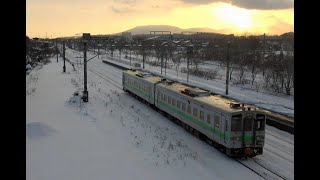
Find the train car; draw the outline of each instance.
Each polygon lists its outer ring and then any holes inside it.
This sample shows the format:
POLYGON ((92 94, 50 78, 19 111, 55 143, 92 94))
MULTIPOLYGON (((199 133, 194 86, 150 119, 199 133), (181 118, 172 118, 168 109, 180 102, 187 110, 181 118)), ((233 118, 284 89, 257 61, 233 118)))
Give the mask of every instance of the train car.
POLYGON ((136 70, 129 70, 127 71, 123 71, 123 77, 122 81, 123 89, 126 92, 132 93, 138 96, 144 100, 151 104, 154 104, 155 100, 154 94, 155 88, 155 84, 159 82, 160 82, 161 78, 157 76, 154 76, 149 73, 144 72, 136 70))
POLYGON ((124 91, 128 91, 146 101, 174 118, 176 122, 182 126, 187 130, 200 138, 210 142, 215 146, 224 151, 228 156, 237 157, 251 157, 263 153, 263 149, 265 136, 265 115, 261 110, 242 104, 231 99, 226 98, 219 95, 212 95, 207 91, 187 85, 161 78, 161 77, 142 72, 143 71, 128 70, 123 73, 123 85, 124 91))
POLYGON ((180 83, 169 81, 164 81, 156 85, 156 97, 155 106, 183 122, 182 125, 189 131, 201 138, 209 138, 212 142, 214 144, 223 149, 228 156, 243 156, 252 157, 261 153, 262 155, 264 143, 264 134, 265 116, 263 112, 246 105, 242 104, 242 106, 236 101, 217 95, 212 95, 207 91, 198 88, 194 88, 180 83))

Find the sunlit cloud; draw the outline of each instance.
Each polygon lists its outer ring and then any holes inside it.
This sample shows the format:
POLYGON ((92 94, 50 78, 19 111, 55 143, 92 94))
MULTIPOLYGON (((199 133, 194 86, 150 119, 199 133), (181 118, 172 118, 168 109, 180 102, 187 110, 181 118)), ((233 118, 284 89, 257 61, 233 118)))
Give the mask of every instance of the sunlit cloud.
POLYGON ((194 4, 210 4, 216 2, 220 2, 229 3, 235 6, 248 9, 261 9, 259 10, 284 9, 293 8, 294 4, 294 1, 292 0, 181 0, 182 2, 194 4))

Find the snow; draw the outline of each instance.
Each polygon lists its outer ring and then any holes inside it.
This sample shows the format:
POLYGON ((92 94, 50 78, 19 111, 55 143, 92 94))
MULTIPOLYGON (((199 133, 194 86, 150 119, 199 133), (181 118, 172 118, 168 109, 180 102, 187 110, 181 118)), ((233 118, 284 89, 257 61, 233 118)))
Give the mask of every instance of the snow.
POLYGON ((26 69, 31 69, 33 67, 29 64, 27 64, 26 67, 26 69))
POLYGON ((37 89, 34 93, 27 95, 26 100, 27 105, 26 122, 27 133, 26 140, 26 179, 66 179, 70 180, 105 179, 192 179, 198 178, 233 179, 240 176, 249 179, 257 179, 257 175, 240 165, 203 142, 195 138, 150 108, 118 89, 102 81, 97 77, 93 78, 93 74, 88 73, 89 103, 85 104, 68 103, 74 92, 80 89, 74 82, 81 84, 81 72, 67 70, 67 73, 61 73, 61 63, 56 63, 53 58, 51 63, 36 71, 32 71, 29 76, 37 76, 37 81, 27 80, 27 89, 37 89), (238 173, 227 173, 225 169, 238 173))
POLYGON ((36 138, 40 138, 44 136, 48 136, 56 132, 57 131, 44 123, 40 122, 31 122, 26 125, 26 136, 31 139, 36 138))
MULTIPOLYGON (((48 180, 55 179, 67 180, 110 179, 205 179, 264 179, 250 170, 206 143, 198 139, 150 107, 130 96, 117 87, 121 87, 121 70, 102 63, 101 59, 95 58, 88 63, 88 80, 89 102, 84 104, 74 93, 83 91, 83 70, 75 63, 75 71, 67 61, 66 63, 67 73, 62 73, 63 61, 52 58, 50 63, 33 69, 26 77, 26 180, 44 179, 48 180)), ((254 158, 264 164, 276 170, 289 179, 293 179, 293 142, 294 136, 278 129, 267 126, 266 142, 264 154, 254 158), (273 146, 278 146, 275 151, 273 146)), ((68 50, 66 54, 70 61, 76 62, 75 58, 78 54, 68 50)), ((94 57, 92 53, 88 53, 88 58, 94 57)))

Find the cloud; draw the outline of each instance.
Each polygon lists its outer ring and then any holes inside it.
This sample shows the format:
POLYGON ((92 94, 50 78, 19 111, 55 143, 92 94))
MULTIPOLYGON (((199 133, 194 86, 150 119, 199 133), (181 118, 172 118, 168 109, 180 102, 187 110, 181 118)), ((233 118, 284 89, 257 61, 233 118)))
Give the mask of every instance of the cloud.
POLYGON ((294 6, 294 1, 292 0, 180 0, 183 2, 193 4, 207 4, 217 2, 223 2, 230 3, 235 6, 248 9, 256 9, 265 10, 284 9, 293 8, 294 6))
POLYGON ((115 13, 121 13, 122 11, 112 6, 110 6, 110 9, 115 13))
POLYGON ((123 14, 127 14, 131 13, 136 12, 134 8, 122 7, 118 7, 110 6, 110 8, 114 13, 123 14))
POLYGON ((124 4, 131 5, 135 5, 136 4, 136 0, 114 0, 114 2, 124 4))

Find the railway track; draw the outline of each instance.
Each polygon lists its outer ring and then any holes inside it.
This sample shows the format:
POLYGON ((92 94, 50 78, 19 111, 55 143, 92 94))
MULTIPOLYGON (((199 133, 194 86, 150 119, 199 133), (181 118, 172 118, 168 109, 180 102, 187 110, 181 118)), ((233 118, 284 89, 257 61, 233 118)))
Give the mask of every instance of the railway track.
POLYGON ((287 151, 276 146, 271 144, 272 143, 265 142, 265 144, 269 144, 268 145, 273 147, 274 148, 279 150, 287 154, 288 155, 294 156, 294 154, 292 154, 289 152, 287 152, 287 151))
POLYGON ((278 174, 272 170, 259 163, 252 158, 249 158, 244 160, 234 159, 234 160, 246 167, 261 177, 267 180, 277 180, 282 179, 284 180, 288 179, 278 174))
POLYGON ((294 142, 291 141, 289 137, 285 136, 284 137, 286 138, 281 137, 281 135, 276 132, 272 130, 267 127, 266 126, 266 130, 267 130, 266 133, 267 134, 283 141, 287 142, 289 144, 294 146, 294 142), (273 134, 269 132, 267 132, 270 131, 274 133, 273 134), (277 134, 279 135, 275 135, 275 133, 277 134))
MULTIPOLYGON (((104 75, 104 74, 100 72, 95 70, 92 68, 88 66, 87 65, 87 70, 93 73, 106 81, 110 83, 116 87, 122 90, 122 85, 111 78, 108 78, 110 77, 104 75)), ((83 66, 82 68, 79 64, 77 67, 77 68, 83 71, 83 66)), ((69 62, 76 63, 70 59, 72 59, 69 55, 68 59, 71 61, 69 62)), ((107 72, 109 71, 103 70, 106 72, 107 72)), ((111 75, 112 73, 109 72, 111 75)))

